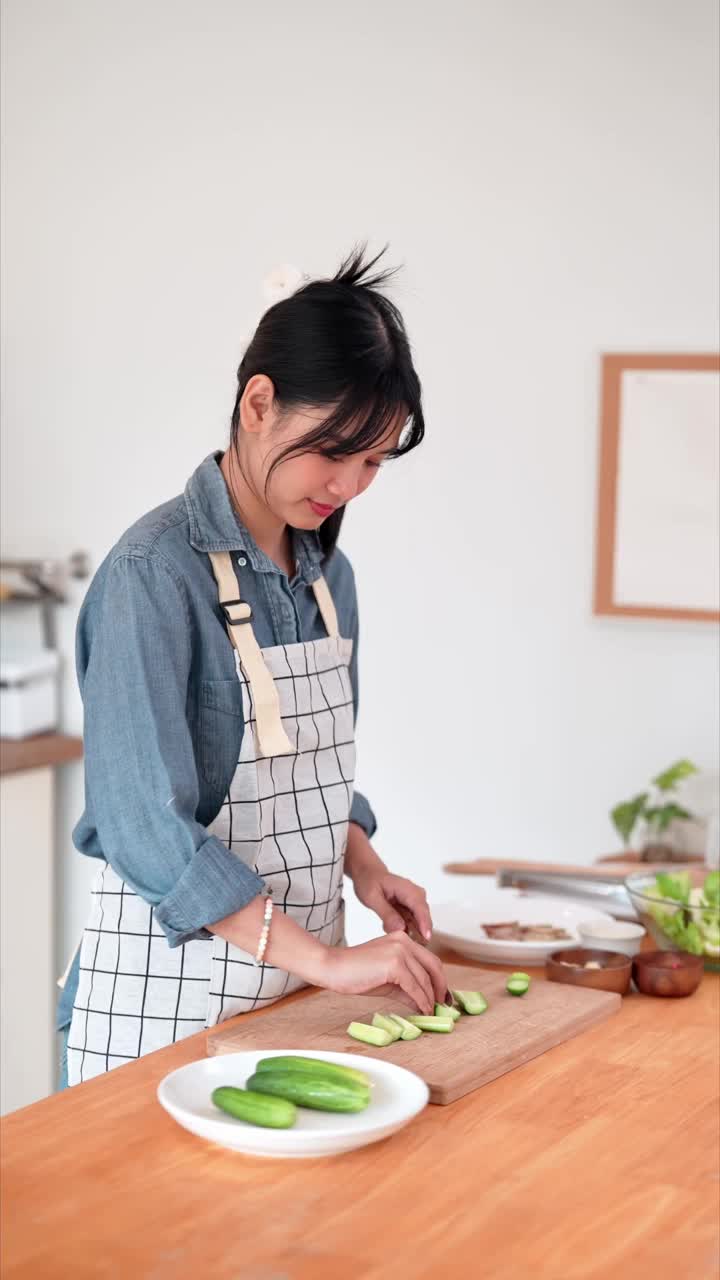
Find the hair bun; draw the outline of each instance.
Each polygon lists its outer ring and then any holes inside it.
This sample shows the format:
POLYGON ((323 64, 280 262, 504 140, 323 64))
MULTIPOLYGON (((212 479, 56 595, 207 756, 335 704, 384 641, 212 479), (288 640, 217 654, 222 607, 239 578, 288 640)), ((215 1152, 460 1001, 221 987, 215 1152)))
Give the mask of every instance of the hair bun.
POLYGON ((263 296, 269 304, 274 304, 289 297, 309 280, 309 276, 293 265, 287 264, 282 264, 273 269, 265 278, 262 285, 263 296))

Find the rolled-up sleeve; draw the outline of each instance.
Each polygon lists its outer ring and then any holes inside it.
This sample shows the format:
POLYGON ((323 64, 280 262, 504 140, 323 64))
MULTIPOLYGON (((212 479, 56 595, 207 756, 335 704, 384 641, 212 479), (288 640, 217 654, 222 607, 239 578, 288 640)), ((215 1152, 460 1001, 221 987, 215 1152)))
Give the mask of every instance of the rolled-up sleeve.
MULTIPOLYGON (((377 829, 377 822, 373 811, 367 799, 363 794, 356 790, 353 797, 350 815, 350 821, 355 823, 361 827, 371 840, 377 829)), ((355 722, 357 720, 359 705, 358 652, 359 640, 359 622, 357 604, 354 597, 350 631, 350 636, 353 641, 353 647, 350 668, 350 675, 353 693, 355 722)))
POLYGON ((94 844, 121 878, 154 908, 154 915, 172 947, 208 935, 207 926, 244 907, 262 891, 265 882, 195 819, 199 796, 197 768, 187 713, 192 627, 183 581, 162 555, 145 553, 120 555, 108 570, 103 597, 90 635, 83 628, 82 615, 78 633, 78 668, 84 707, 86 812, 74 833, 75 845, 84 853, 94 844))

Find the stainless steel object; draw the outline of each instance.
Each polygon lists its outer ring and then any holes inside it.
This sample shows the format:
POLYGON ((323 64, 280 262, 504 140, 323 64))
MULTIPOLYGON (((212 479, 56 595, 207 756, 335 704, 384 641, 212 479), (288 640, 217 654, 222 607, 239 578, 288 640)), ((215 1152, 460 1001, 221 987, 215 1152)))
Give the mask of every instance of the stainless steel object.
POLYGON ((616 880, 609 880, 600 873, 577 876, 561 872, 532 872, 502 867, 497 874, 497 882, 500 887, 512 887, 542 894, 565 897, 605 912, 617 918, 633 921, 638 918, 625 887, 616 880))

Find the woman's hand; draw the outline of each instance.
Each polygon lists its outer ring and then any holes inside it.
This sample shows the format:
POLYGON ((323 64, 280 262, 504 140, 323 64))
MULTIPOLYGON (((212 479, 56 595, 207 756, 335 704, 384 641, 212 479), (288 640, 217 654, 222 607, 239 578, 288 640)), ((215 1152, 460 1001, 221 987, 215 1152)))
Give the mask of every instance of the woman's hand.
POLYGON ((355 893, 360 902, 375 912, 381 920, 386 933, 409 929, 416 931, 419 940, 429 941, 432 935, 432 922, 424 890, 409 879, 392 874, 374 851, 364 831, 355 824, 350 824, 346 857, 346 870, 353 882, 355 893))
POLYGON ((375 912, 381 920, 386 933, 391 933, 397 930, 415 929, 420 938, 429 941, 432 936, 432 923, 425 891, 411 880, 385 872, 361 874, 354 882, 355 893, 360 901, 375 912))
POLYGON ((368 994, 391 998, 419 1014, 432 1014, 435 1003, 444 1003, 448 995, 447 981, 442 964, 437 957, 423 947, 413 942, 404 931, 397 931, 354 947, 330 947, 326 949, 322 969, 317 978, 319 985, 344 994, 368 994))

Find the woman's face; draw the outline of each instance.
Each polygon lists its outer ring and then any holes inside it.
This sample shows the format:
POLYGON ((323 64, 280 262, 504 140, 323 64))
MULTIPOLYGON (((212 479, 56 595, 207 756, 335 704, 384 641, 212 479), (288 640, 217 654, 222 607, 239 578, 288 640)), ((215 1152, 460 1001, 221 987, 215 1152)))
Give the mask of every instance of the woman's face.
POLYGON ((241 407, 244 446, 243 467, 255 491, 265 502, 279 521, 298 529, 317 529, 338 507, 346 505, 366 490, 376 477, 385 458, 397 445, 406 419, 400 416, 385 438, 368 451, 334 458, 315 453, 301 454, 285 459, 271 471, 274 461, 289 447, 299 442, 328 415, 328 407, 294 410, 280 414, 266 398, 268 386, 274 397, 272 383, 263 375, 258 375, 248 383, 241 407), (247 415, 243 413, 247 392, 251 392, 247 415), (255 382, 268 384, 252 389, 255 382))

